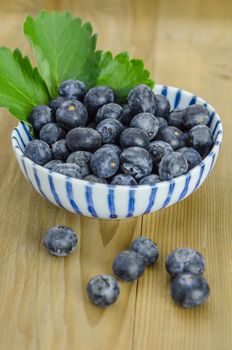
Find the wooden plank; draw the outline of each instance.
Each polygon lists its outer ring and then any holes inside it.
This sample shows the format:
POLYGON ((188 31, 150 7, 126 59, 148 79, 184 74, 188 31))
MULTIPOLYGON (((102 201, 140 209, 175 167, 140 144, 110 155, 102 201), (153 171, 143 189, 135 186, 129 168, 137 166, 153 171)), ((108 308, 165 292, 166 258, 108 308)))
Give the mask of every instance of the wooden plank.
MULTIPOLYGON (((0 268, 0 297, 2 301, 0 311, 1 326, 0 335, 0 348, 5 349, 82 349, 108 349, 112 343, 118 348, 126 347, 131 349, 133 332, 136 288, 136 284, 122 284, 121 289, 121 296, 118 303, 113 307, 106 311, 93 306, 88 300, 86 293, 86 284, 92 276, 102 273, 110 273, 113 259, 119 251, 127 248, 133 236, 138 236, 141 231, 141 218, 136 218, 124 221, 108 221, 94 220, 73 215, 52 205, 41 198, 23 178, 12 153, 9 137, 12 128, 17 122, 10 118, 8 113, 4 111, 1 114, 1 135, 2 141, 6 146, 6 151, 0 160, 1 164, 0 169, 0 199, 1 224, 0 233, 0 255, 3 262, 0 268), (43 235, 46 229, 57 224, 69 225, 79 233, 80 240, 79 249, 67 259, 57 259, 48 255, 45 251, 42 244, 43 235)), ((25 45, 22 34, 18 34, 18 43, 14 38, 16 32, 21 26, 24 15, 20 9, 16 16, 8 16, 4 13, 4 20, 7 30, 1 40, 11 47, 25 45), (15 19, 14 26, 10 25, 15 19)), ((108 26, 108 36, 113 36, 114 26, 110 26, 110 18, 103 24, 108 26)), ((78 15, 84 15, 81 10, 78 15)), ((127 12, 126 17, 132 16, 127 12)))
POLYGON ((142 234, 148 235, 156 240, 161 250, 161 258, 156 268, 150 268, 143 279, 139 280, 136 307, 136 315, 134 349, 139 350, 152 349, 156 348, 168 350, 183 349, 194 350, 218 349, 229 350, 232 346, 231 323, 232 306, 230 301, 232 296, 230 288, 232 281, 230 257, 232 252, 230 241, 231 233, 230 223, 232 183, 231 178, 232 161, 231 152, 231 105, 232 73, 231 68, 232 50, 231 31, 232 1, 193 1, 187 2, 162 0, 159 7, 159 20, 155 40, 155 62, 154 77, 160 82, 193 91, 207 100, 217 109, 223 120, 225 131, 225 137, 217 164, 211 176, 197 192, 181 203, 152 215, 143 217, 142 234), (185 246, 200 249, 207 261, 206 275, 211 288, 211 295, 208 304, 194 310, 184 310, 174 305, 169 296, 169 290, 170 282, 164 269, 165 257, 171 250, 185 246))

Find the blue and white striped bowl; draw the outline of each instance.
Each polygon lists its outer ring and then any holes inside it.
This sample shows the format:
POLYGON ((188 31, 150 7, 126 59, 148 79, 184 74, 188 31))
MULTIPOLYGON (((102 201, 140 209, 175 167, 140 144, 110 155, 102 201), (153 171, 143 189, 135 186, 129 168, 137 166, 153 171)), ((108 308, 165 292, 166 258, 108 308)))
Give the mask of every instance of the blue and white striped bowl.
POLYGON ((220 118, 212 106, 200 98, 186 91, 171 87, 156 85, 154 92, 163 94, 169 99, 172 108, 183 108, 195 103, 206 105, 210 113, 211 117, 209 125, 212 131, 214 140, 214 145, 209 155, 196 167, 187 173, 170 181, 158 183, 154 186, 145 185, 132 187, 126 186, 118 186, 102 184, 93 184, 86 181, 67 177, 63 175, 49 171, 45 168, 34 163, 24 156, 23 152, 26 144, 32 139, 30 132, 30 128, 28 124, 21 122, 18 125, 12 132, 12 141, 13 149, 22 172, 26 178, 36 190, 41 195, 56 205, 75 213, 93 217, 108 219, 122 219, 145 214, 165 208, 185 198, 198 189, 210 173, 216 161, 218 155, 223 133, 222 124, 220 118))

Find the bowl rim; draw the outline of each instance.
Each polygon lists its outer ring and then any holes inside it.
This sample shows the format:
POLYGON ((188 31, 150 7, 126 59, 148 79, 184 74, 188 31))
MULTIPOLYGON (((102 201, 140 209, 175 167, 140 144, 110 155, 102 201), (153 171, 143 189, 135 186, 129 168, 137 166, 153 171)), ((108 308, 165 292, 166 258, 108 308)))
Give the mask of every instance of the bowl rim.
MULTIPOLYGON (((55 178, 63 180, 68 179, 75 185, 86 185, 94 187, 94 188, 99 187, 99 189, 108 188, 115 188, 119 189, 123 191, 127 191, 133 189, 137 191, 141 191, 156 188, 160 188, 168 186, 175 181, 175 183, 182 183, 186 177, 191 177, 199 174, 199 172, 203 166, 205 166, 210 162, 212 162, 212 157, 218 154, 222 142, 223 134, 223 127, 222 122, 220 117, 212 105, 200 97, 186 90, 171 86, 159 84, 156 84, 153 90, 154 92, 156 87, 160 89, 167 89, 182 93, 185 95, 189 95, 189 97, 195 97, 200 103, 204 105, 211 110, 211 117, 216 117, 218 130, 217 135, 214 141, 213 146, 208 155, 196 166, 186 173, 182 175, 169 180, 158 182, 153 185, 139 185, 139 184, 131 186, 125 185, 118 185, 99 183, 94 183, 87 180, 74 178, 61 174, 57 173, 42 166, 34 162, 25 156, 20 148, 16 139, 14 135, 15 132, 21 124, 25 126, 26 125, 31 125, 25 121, 19 121, 18 125, 12 130, 11 135, 11 140, 14 152, 29 165, 32 167, 36 167, 39 171, 43 172, 48 175, 52 174, 55 178)), ((31 138, 30 134, 26 128, 24 128, 25 132, 26 132, 29 139, 31 138)))

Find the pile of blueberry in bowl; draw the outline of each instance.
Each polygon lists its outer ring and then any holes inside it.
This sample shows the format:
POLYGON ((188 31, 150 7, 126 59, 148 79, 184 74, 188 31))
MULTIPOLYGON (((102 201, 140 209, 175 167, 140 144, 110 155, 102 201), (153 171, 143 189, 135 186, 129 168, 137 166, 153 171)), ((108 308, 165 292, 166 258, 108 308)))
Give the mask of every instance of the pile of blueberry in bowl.
POLYGON ((13 130, 12 137, 13 147, 22 172, 40 194, 57 205, 75 213, 102 218, 125 218, 148 213, 171 205, 187 197, 201 185, 213 168, 218 154, 222 138, 222 127, 220 118, 213 108, 203 100, 188 92, 171 87, 157 85, 153 91, 148 86, 141 84, 136 86, 128 93, 127 104, 122 105, 118 103, 116 93, 108 86, 96 86, 87 91, 84 83, 77 80, 67 80, 60 85, 58 97, 50 101, 49 105, 37 106, 32 110, 29 120, 33 128, 33 140, 30 131, 30 126, 22 122, 13 130))

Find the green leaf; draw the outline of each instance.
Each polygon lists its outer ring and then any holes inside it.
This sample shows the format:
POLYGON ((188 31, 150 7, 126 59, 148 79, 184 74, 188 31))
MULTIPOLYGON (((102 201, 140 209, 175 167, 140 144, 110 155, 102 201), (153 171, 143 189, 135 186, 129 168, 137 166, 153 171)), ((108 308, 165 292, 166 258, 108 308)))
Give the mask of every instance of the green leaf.
POLYGON ((107 52, 102 55, 102 58, 99 64, 99 75, 97 79, 96 85, 108 85, 114 89, 120 102, 124 102, 128 94, 129 90, 139 84, 145 84, 152 88, 154 87, 155 83, 154 81, 150 79, 150 73, 144 69, 144 65, 142 60, 134 59, 130 60, 127 52, 120 53, 114 57, 112 56, 111 52, 107 52))
POLYGON ((8 109, 16 118, 23 120, 27 120, 29 114, 34 106, 47 103, 49 99, 49 94, 46 85, 39 74, 37 69, 32 67, 28 57, 23 57, 19 49, 17 49, 13 52, 9 49, 1 46, 0 51, 0 106, 8 109))
POLYGON ((24 33, 29 40, 36 58, 39 71, 45 81, 52 96, 56 96, 58 92, 58 87, 61 82, 67 79, 78 79, 84 81, 88 87, 94 86, 99 69, 98 64, 101 57, 101 52, 95 51, 96 47, 96 34, 92 35, 92 27, 90 23, 83 24, 81 19, 73 16, 68 12, 49 12, 41 10, 35 18, 27 16, 24 25, 24 33))

